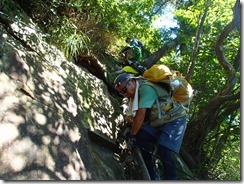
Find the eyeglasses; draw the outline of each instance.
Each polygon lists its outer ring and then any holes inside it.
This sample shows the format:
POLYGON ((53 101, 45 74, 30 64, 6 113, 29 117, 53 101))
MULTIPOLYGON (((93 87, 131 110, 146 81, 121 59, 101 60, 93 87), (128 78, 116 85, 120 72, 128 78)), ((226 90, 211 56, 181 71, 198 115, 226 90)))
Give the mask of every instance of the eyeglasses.
POLYGON ((123 88, 120 92, 121 95, 124 95, 126 93, 128 84, 130 80, 128 80, 123 88))

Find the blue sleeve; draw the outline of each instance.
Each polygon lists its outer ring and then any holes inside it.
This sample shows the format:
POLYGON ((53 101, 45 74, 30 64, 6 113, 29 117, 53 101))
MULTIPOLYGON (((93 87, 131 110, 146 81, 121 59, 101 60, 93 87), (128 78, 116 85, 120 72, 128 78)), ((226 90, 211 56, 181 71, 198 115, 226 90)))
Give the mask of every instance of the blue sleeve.
POLYGON ((133 39, 130 44, 132 46, 137 46, 138 48, 138 42, 134 39, 133 39))

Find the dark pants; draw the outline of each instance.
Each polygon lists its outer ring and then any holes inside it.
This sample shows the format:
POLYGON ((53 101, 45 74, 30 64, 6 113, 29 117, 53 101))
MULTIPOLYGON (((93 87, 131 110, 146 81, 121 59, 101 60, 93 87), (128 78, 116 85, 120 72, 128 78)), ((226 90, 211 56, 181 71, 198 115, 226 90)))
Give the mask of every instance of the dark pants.
MULTIPOLYGON (((149 134, 149 133, 142 129, 140 129, 140 130, 137 134, 136 138, 136 142, 140 149, 145 163, 148 169, 151 179, 154 180, 159 179, 159 177, 156 168, 155 162, 155 158, 152 153, 153 145, 157 143, 155 138, 149 134)), ((158 154, 163 164, 164 178, 166 180, 175 180, 177 179, 176 174, 176 170, 174 161, 172 153, 172 151, 164 146, 160 145, 158 145, 158 154)))

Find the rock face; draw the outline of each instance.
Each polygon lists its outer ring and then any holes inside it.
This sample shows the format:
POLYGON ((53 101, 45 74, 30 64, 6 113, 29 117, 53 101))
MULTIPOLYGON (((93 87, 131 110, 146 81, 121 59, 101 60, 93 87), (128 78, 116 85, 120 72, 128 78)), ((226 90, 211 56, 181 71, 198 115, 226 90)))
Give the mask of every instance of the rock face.
POLYGON ((37 28, 30 22, 28 17, 24 15, 18 16, 22 19, 15 22, 13 19, 8 30, 3 23, 0 23, 0 105, 0 178, 3 180, 120 180, 122 169, 112 150, 94 143, 90 138, 88 132, 92 132, 103 139, 97 139, 93 137, 93 140, 109 140, 113 146, 116 136, 116 126, 122 119, 117 101, 110 96, 103 82, 82 68, 67 60, 59 50, 43 41, 41 33, 37 33, 37 28))

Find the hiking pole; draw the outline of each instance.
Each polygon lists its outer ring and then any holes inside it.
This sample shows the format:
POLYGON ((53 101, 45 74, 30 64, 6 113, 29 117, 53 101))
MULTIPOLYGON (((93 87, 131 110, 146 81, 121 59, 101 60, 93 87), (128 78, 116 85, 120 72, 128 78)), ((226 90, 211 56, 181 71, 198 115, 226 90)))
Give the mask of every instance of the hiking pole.
POLYGON ((135 154, 135 156, 137 160, 139 165, 141 166, 143 177, 145 180, 150 180, 150 176, 148 170, 146 166, 143 158, 141 154, 141 152, 138 146, 136 146, 132 148, 135 154))
MULTIPOLYGON (((167 161, 164 160, 164 162, 172 166, 185 175, 191 178, 191 179, 198 180, 198 179, 188 174, 182 170, 177 167, 173 165, 167 161)), ((141 149, 149 153, 156 158, 161 160, 159 156, 154 154, 154 153, 150 151, 145 149, 145 148, 140 147, 140 149, 141 149)))

